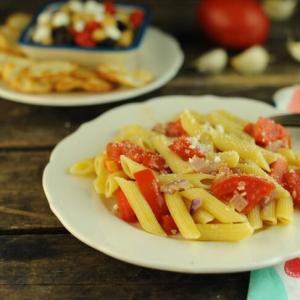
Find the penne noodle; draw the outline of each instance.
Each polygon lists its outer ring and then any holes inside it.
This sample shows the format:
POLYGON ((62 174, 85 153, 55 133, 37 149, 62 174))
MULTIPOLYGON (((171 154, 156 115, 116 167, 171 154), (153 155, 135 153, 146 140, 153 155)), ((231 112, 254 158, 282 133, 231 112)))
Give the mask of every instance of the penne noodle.
POLYGON ((195 223, 200 224, 206 224, 213 221, 214 220, 214 216, 209 213, 205 210, 201 208, 200 208, 193 214, 193 218, 195 222, 195 223))
POLYGON ((94 161, 94 159, 84 159, 86 160, 81 160, 72 165, 70 169, 69 170, 70 174, 80 176, 95 176, 94 161))
POLYGON ((129 178, 134 179, 134 175, 135 173, 140 171, 146 169, 146 167, 132 160, 124 155, 121 155, 120 158, 121 165, 124 172, 129 178))
POLYGON ((284 148, 280 148, 278 152, 283 156, 284 156, 289 164, 293 165, 297 165, 297 160, 296 155, 293 151, 292 149, 284 148))
POLYGON ((221 110, 217 110, 218 114, 223 116, 225 118, 231 121, 241 128, 242 130, 250 122, 235 115, 227 111, 221 110))
POLYGON ((234 151, 223 151, 225 152, 213 153, 213 152, 208 154, 207 157, 208 159, 213 161, 216 162, 224 162, 229 168, 233 168, 237 166, 239 162, 239 156, 238 152, 234 151))
POLYGON ((157 235, 162 236, 166 236, 166 234, 161 227, 157 220, 148 203, 143 196, 140 191, 135 182, 124 179, 125 178, 116 177, 115 179, 118 184, 125 195, 140 224, 143 229, 148 232, 157 235))
POLYGON ((119 171, 114 173, 113 173, 108 176, 105 183, 105 196, 106 198, 110 198, 118 188, 119 186, 118 182, 116 180, 117 177, 126 178, 126 176, 123 171, 119 171))
POLYGON ((243 215, 238 213, 208 192, 201 188, 193 188, 181 192, 181 195, 191 201, 195 199, 201 199, 203 208, 212 215, 219 221, 223 223, 231 223, 244 222, 248 219, 243 215))
POLYGON ((173 218, 180 232, 184 238, 189 239, 197 239, 200 237, 200 233, 189 212, 184 203, 184 202, 179 193, 174 193, 176 194, 165 194, 165 197, 166 203, 171 215, 173 218))
POLYGON ((214 143, 218 149, 223 151, 234 150, 239 153, 240 157, 247 160, 253 161, 263 169, 270 172, 270 168, 266 160, 261 152, 257 146, 244 140, 241 140, 236 137, 232 135, 227 134, 223 134, 215 130, 212 130, 211 133, 214 143))
POLYGON ((196 224, 201 234, 199 239, 205 241, 228 241, 233 242, 242 240, 247 238, 251 236, 254 231, 251 225, 247 222, 243 223, 237 224, 196 224))
POLYGON ((263 223, 261 218, 260 209, 260 208, 257 204, 249 213, 247 216, 249 223, 253 228, 254 230, 258 230, 262 228, 263 227, 263 223))
POLYGON ((293 201, 291 197, 286 197, 288 198, 281 198, 277 199, 276 213, 276 217, 280 223, 285 224, 289 224, 293 222, 294 218, 294 206, 293 201))
POLYGON ((272 200, 274 201, 271 202, 266 206, 261 209, 261 218, 263 222, 264 223, 268 225, 275 225, 277 224, 276 211, 276 201, 272 200))

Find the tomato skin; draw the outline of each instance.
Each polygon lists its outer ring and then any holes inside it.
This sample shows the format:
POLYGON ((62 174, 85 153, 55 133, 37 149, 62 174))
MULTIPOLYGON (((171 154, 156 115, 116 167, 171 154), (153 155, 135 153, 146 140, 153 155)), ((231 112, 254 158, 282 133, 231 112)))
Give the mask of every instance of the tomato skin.
POLYGON ((263 9, 256 0, 201 0, 199 3, 197 12, 198 16, 198 20, 202 29, 207 35, 211 39, 218 44, 226 48, 237 49, 244 49, 257 44, 261 44, 266 41, 269 31, 269 20, 263 9))
POLYGON ((169 235, 173 235, 177 233, 178 233, 178 228, 173 218, 168 214, 169 215, 164 215, 162 218, 162 226, 165 232, 169 235))
POLYGON ((85 47, 95 47, 96 45, 96 43, 92 38, 90 34, 90 33, 83 31, 85 32, 77 32, 74 37, 75 43, 80 46, 85 47))
POLYGON ((104 2, 104 6, 105 10, 108 14, 115 15, 117 11, 116 7, 114 3, 115 2, 111 0, 107 0, 104 2))
POLYGON ((159 185, 151 169, 145 169, 135 173, 134 176, 139 189, 143 195, 150 206, 158 221, 161 221, 161 219, 163 215, 168 213, 168 210, 163 196, 161 192, 160 191, 159 185))
POLYGON ((246 214, 250 212, 253 208, 263 200, 263 198, 269 196, 275 190, 275 186, 273 183, 269 182, 264 179, 251 175, 232 175, 216 182, 212 185, 211 190, 212 194, 221 200, 228 201, 233 197, 235 193, 239 193, 242 195, 243 191, 245 193, 244 198, 248 201, 248 205, 241 211, 246 214), (244 185, 244 189, 239 190, 239 184, 242 182, 244 185))
POLYGON ((260 117, 255 124, 250 123, 245 126, 244 131, 252 136, 257 144, 263 147, 266 147, 273 143, 277 141, 282 141, 282 148, 291 148, 291 137, 287 130, 281 125, 276 123, 271 119, 260 117))
POLYGON ((166 128, 166 136, 171 137, 177 137, 186 136, 187 134, 183 128, 181 124, 180 120, 176 120, 178 121, 172 121, 167 123, 166 128))
POLYGON ((117 201, 119 212, 120 217, 125 221, 129 223, 133 223, 137 221, 137 220, 136 216, 129 203, 125 195, 121 189, 119 187, 118 189, 115 193, 117 200, 117 201))
POLYGON ((270 165, 271 170, 270 174, 277 182, 281 184, 282 182, 283 175, 287 172, 288 172, 288 164, 287 160, 283 157, 278 159, 270 165))
POLYGON ((300 208, 300 169, 296 170, 291 170, 287 172, 283 175, 282 180, 284 188, 288 190, 291 194, 293 198, 294 202, 294 205, 298 208, 300 208))
POLYGON ((144 19, 144 12, 141 10, 134 10, 130 15, 130 20, 131 24, 133 27, 134 28, 138 28, 142 23, 144 19))
POLYGON ((107 159, 115 161, 121 168, 120 159, 120 155, 125 155, 136 162, 144 165, 144 166, 157 171, 168 171, 164 158, 158 154, 148 151, 137 145, 128 141, 121 141, 123 142, 109 143, 107 144, 106 149, 107 155, 107 159))
POLYGON ((201 151, 195 148, 190 147, 192 146, 187 137, 179 137, 178 139, 174 140, 174 141, 170 146, 169 144, 169 149, 175 153, 179 156, 184 160, 186 161, 195 156, 200 157, 205 157, 205 154, 201 151))

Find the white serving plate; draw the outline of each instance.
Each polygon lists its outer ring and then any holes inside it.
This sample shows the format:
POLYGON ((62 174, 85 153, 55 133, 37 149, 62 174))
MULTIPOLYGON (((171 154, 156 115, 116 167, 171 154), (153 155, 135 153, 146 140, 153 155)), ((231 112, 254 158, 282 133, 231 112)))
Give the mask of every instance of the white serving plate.
POLYGON ((151 27, 146 31, 145 39, 141 47, 137 63, 138 67, 148 70, 154 74, 154 81, 141 88, 120 90, 104 93, 90 93, 84 92, 62 93, 61 94, 55 93, 41 95, 27 94, 14 91, 0 81, 0 97, 8 100, 35 105, 52 106, 82 106, 93 105, 125 100, 145 94, 157 89, 164 85, 176 75, 184 60, 184 55, 177 41, 171 36, 155 28, 151 27))
MULTIPOLYGON (((92 179, 86 179, 70 176, 66 170, 75 162, 83 158, 94 156, 102 150, 115 133, 117 129, 127 124, 137 123, 149 128, 156 122, 163 122, 169 119, 175 114, 187 108, 204 113, 221 108, 253 121, 261 115, 268 116, 279 112, 269 105, 249 99, 237 98, 224 98, 213 96, 167 96, 153 99, 144 103, 127 104, 113 109, 105 113, 96 119, 83 125, 75 132, 59 143, 53 151, 43 176, 43 187, 52 210, 64 226, 77 238, 88 245, 108 255, 126 262, 155 269, 191 273, 221 273, 247 271, 276 264, 300 254, 300 213, 296 214, 294 224, 287 226, 276 226, 257 233, 249 239, 237 243, 188 241, 154 236, 130 225, 113 215, 95 193, 92 186, 92 179)), ((296 148, 300 149, 299 128, 294 136, 296 148)))

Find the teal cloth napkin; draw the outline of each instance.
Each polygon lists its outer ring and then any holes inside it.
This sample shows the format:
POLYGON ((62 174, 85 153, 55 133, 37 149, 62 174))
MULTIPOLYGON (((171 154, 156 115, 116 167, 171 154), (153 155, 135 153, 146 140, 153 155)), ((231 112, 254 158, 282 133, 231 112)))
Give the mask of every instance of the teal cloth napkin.
POLYGON ((297 258, 276 266, 253 271, 251 273, 247 300, 300 300, 300 258, 297 258))

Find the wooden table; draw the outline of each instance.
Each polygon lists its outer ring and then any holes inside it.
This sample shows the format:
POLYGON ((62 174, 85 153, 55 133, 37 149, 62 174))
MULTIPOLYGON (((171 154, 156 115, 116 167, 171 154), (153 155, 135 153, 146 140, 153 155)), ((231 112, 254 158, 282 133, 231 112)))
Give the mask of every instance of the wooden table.
MULTIPOLYGON (((30 106, 6 101, 0 101, 0 291, 0 299, 89 299, 244 299, 248 289, 249 273, 214 275, 193 275, 179 274, 147 269, 120 262, 90 248, 70 235, 51 212, 42 189, 41 176, 52 149, 60 140, 75 130, 81 124, 122 103, 118 103, 78 108, 57 108, 30 106)), ((288 57, 285 48, 285 35, 288 30, 299 27, 299 18, 280 24, 274 24, 267 46, 274 56, 274 60, 265 74, 252 77, 241 77, 229 69, 223 74, 215 76, 201 76, 190 67, 194 58, 209 45, 199 33, 193 13, 197 1, 167 0, 146 0, 140 1, 151 5, 155 12, 153 23, 163 29, 176 35, 181 43, 186 55, 186 61, 178 76, 165 86, 155 92, 130 101, 143 101, 158 95, 187 94, 200 95, 209 93, 226 96, 243 96, 256 98, 271 103, 272 93, 282 86, 298 83, 300 78, 300 67, 288 57)), ((43 1, 11 1, 1 1, 0 8, 3 17, 16 8, 30 11, 43 1)))

